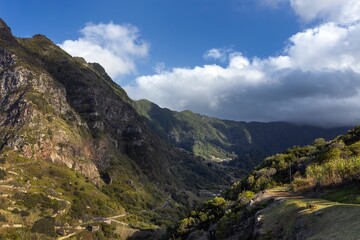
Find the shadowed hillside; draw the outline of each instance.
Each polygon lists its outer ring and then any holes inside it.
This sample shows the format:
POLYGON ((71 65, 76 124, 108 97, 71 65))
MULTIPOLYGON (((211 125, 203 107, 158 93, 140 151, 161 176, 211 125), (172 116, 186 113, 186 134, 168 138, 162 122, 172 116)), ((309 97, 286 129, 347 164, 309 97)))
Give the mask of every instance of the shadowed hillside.
POLYGON ((178 222, 172 232, 181 239, 190 239, 195 236, 200 237, 222 239, 355 239, 359 233, 357 226, 360 222, 359 216, 360 198, 359 182, 360 178, 360 127, 356 127, 345 134, 327 142, 321 138, 315 140, 312 145, 301 147, 292 147, 281 153, 265 158, 262 163, 240 181, 236 183, 221 197, 217 197, 207 202, 201 207, 190 212, 187 217, 178 222))
MULTIPOLYGON (((152 132, 133 107, 124 90, 114 83, 99 64, 86 62, 80 58, 73 58, 43 35, 36 35, 32 38, 17 38, 12 35, 9 27, 0 19, 0 154, 2 179, 0 185, 1 194, 0 221, 9 224, 18 224, 19 227, 0 228, 1 235, 11 238, 29 239, 36 238, 43 239, 55 237, 55 229, 61 229, 70 234, 77 228, 82 229, 91 222, 100 219, 128 212, 132 214, 124 220, 129 229, 155 229, 166 226, 174 218, 193 203, 188 201, 189 195, 195 196, 199 189, 218 188, 222 184, 227 184, 223 172, 209 168, 202 160, 172 146, 152 132)), ((116 224, 108 228, 104 227, 96 236, 116 237, 116 228, 124 225, 116 224)))
POLYGON ((345 133, 349 128, 345 127, 341 128, 333 128, 327 129, 309 126, 300 126, 283 122, 262 123, 258 122, 238 122, 213 118, 194 113, 190 111, 177 112, 162 108, 146 100, 140 100, 134 103, 134 105, 138 112, 143 116, 150 127, 161 137, 176 146, 194 153, 195 154, 214 161, 219 161, 236 159, 229 164, 243 169, 250 170, 260 162, 265 157, 295 145, 303 146, 309 144, 316 138, 322 137, 328 140, 345 133))

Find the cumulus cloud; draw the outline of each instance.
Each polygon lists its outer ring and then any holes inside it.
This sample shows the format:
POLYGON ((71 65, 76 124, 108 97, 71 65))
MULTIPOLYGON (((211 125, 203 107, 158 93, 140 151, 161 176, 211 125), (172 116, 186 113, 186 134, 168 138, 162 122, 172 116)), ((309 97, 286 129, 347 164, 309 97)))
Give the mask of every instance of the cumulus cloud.
POLYGON ((341 70, 351 69, 357 72, 360 72, 360 47, 358 43, 360 39, 360 24, 357 24, 349 26, 341 26, 334 23, 327 23, 314 28, 308 29, 303 32, 298 33, 289 38, 289 46, 284 50, 284 55, 276 57, 271 57, 265 60, 261 60, 259 64, 263 64, 265 63, 276 69, 279 68, 291 68, 300 69, 306 71, 320 71, 328 69, 341 70))
POLYGON ((282 55, 265 58, 248 58, 237 52, 230 52, 224 53, 216 49, 211 49, 204 54, 204 58, 221 59, 226 55, 227 66, 211 65, 198 66, 191 68, 176 68, 151 75, 138 77, 135 82, 125 87, 130 96, 136 99, 146 98, 157 103, 162 106, 177 110, 183 110, 188 109, 205 114, 222 118, 251 121, 288 121, 302 123, 331 126, 340 125, 354 125, 360 123, 360 61, 360 28, 358 8, 359 1, 345 0, 290 0, 294 9, 303 19, 308 20, 320 19, 324 20, 317 26, 307 29, 290 37, 282 55))
POLYGON ((111 77, 116 78, 136 72, 136 61, 141 58, 147 57, 149 50, 149 44, 141 39, 139 35, 139 31, 135 26, 128 24, 120 25, 111 22, 107 24, 97 24, 89 23, 80 31, 81 37, 76 40, 67 40, 58 45, 73 56, 79 56, 84 58, 89 62, 98 62, 103 66, 111 77))
POLYGON ((226 60, 227 56, 230 51, 224 48, 214 48, 205 52, 203 56, 205 60, 218 60, 222 62, 224 62, 226 60))
POLYGON ((154 68, 153 67, 154 72, 158 74, 164 72, 166 67, 165 63, 163 62, 160 62, 156 63, 156 64, 154 68))
POLYGON ((204 58, 208 60, 210 59, 214 59, 216 60, 221 59, 226 56, 225 55, 221 49, 218 49, 215 48, 211 49, 205 52, 204 57, 204 58))
POLYGON ((321 19, 325 21, 333 21, 338 22, 344 24, 355 22, 360 20, 360 1, 358 0, 304 0, 290 0, 291 5, 295 11, 303 20, 307 21, 311 21, 317 19, 321 19))
POLYGON ((255 59, 251 61, 239 55, 233 55, 226 67, 215 65, 207 65, 190 69, 178 68, 152 76, 143 76, 136 79, 135 85, 125 87, 129 94, 136 99, 147 98, 165 107, 178 110, 190 109, 207 115, 230 119, 253 121, 287 121, 320 125, 352 125, 360 122, 360 116, 356 113, 360 112, 360 74, 351 69, 338 70, 334 69, 306 71, 295 68, 277 68, 275 63, 272 67, 269 59, 263 60, 255 59))

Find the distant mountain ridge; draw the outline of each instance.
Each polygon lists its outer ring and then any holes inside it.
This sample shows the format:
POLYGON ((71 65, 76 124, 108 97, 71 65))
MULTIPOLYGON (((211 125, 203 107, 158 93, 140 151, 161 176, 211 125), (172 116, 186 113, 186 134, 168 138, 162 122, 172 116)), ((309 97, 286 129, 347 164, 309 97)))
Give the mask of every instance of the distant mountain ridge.
POLYGON ((59 235, 75 234, 78 239, 113 239, 126 238, 131 233, 146 230, 153 240, 156 230, 166 228, 192 205, 198 204, 203 198, 200 192, 206 192, 211 196, 217 191, 229 185, 229 174, 223 168, 210 164, 206 159, 218 160, 235 158, 230 164, 235 166, 236 171, 249 170, 264 156, 292 145, 301 145, 309 143, 318 137, 330 138, 340 133, 343 129, 326 130, 312 127, 299 127, 285 123, 247 123, 215 119, 186 111, 180 113, 161 108, 148 101, 132 101, 123 89, 110 78, 100 64, 87 62, 82 58, 70 56, 45 36, 39 34, 29 38, 18 38, 13 36, 9 27, 0 18, 0 227, 0 237, 6 239, 53 239, 59 235), (92 229, 91 223, 100 227, 98 232, 85 232, 85 227, 92 229), (113 220, 110 216, 121 216, 121 220, 113 220), (111 226, 100 221, 112 221, 111 226))
POLYGON ((226 193, 207 202, 202 207, 194 209, 188 213, 187 217, 179 221, 170 233, 181 239, 191 239, 195 236, 199 239, 220 239, 225 240, 242 239, 246 240, 279 239, 334 239, 349 240, 356 239, 360 233, 360 229, 356 226, 360 224, 359 212, 360 200, 360 125, 329 141, 319 138, 311 144, 303 147, 295 146, 284 151, 268 157, 245 177, 234 183, 226 193))
POLYGON ((321 137, 328 140, 346 132, 351 127, 341 127, 328 129, 310 126, 300 126, 284 122, 272 122, 268 123, 254 122, 240 122, 220 119, 209 117, 188 111, 176 112, 165 108, 161 108, 157 105, 147 100, 139 100, 134 103, 135 109, 143 116, 150 127, 160 136, 176 146, 184 149, 202 157, 216 161, 227 159, 227 160, 236 158, 238 163, 249 170, 265 157, 275 153, 283 151, 287 148, 297 145, 301 146, 309 144, 315 139, 321 137))

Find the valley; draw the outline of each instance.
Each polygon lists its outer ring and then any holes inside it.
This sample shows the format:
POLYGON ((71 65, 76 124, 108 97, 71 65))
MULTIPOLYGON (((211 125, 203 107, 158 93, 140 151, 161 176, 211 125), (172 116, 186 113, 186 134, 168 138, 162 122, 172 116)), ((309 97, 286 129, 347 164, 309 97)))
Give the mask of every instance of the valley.
POLYGON ((129 98, 125 90, 115 83, 100 64, 87 62, 84 58, 71 56, 45 36, 39 34, 29 38, 14 37, 9 26, 0 18, 0 239, 228 239, 317 239, 327 236, 340 239, 358 234, 358 230, 350 230, 358 221, 358 201, 360 195, 355 187, 359 179, 359 152, 360 128, 341 127, 325 128, 281 122, 245 122, 225 120, 209 117, 189 111, 178 112, 163 108, 147 100, 135 101, 129 98), (336 214, 345 218, 337 227, 329 230, 324 228, 336 214), (352 187, 348 190, 353 199, 346 199, 342 192, 349 183, 352 187), (346 217, 351 218, 353 225, 348 225, 346 217))
POLYGON ((184 239, 194 238, 239 239, 325 239, 331 235, 331 239, 356 239, 358 229, 356 226, 360 220, 358 216, 360 195, 358 183, 359 177, 359 153, 358 149, 360 137, 359 127, 355 127, 346 134, 327 142, 323 139, 316 139, 313 144, 303 147, 292 147, 281 153, 268 157, 244 178, 234 184, 223 196, 208 202, 203 206, 193 211, 185 218, 179 221, 173 233, 184 239))

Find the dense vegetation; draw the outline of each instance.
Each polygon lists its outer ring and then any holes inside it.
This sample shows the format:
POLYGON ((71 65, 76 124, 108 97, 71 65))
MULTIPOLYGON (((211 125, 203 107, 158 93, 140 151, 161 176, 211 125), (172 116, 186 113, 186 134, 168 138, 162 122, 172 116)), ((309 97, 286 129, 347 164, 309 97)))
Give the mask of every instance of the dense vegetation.
POLYGON ((153 103, 146 100, 140 100, 133 103, 139 114, 143 116, 148 125, 161 137, 176 146, 192 152, 209 160, 216 161, 233 160, 228 164, 249 171, 254 167, 265 157, 284 150, 292 146, 297 145, 303 146, 308 144, 316 138, 322 137, 326 139, 331 139, 340 134, 344 134, 348 129, 344 128, 325 129, 307 126, 299 126, 281 122, 269 123, 250 122, 250 123, 225 120, 218 119, 205 116, 188 111, 177 112, 162 108, 153 103))
MULTIPOLYGON (((296 146, 288 149, 282 153, 265 158, 261 164, 240 181, 236 182, 225 194, 222 198, 218 197, 206 203, 197 210, 192 212, 185 218, 181 220, 172 232, 181 239, 192 239, 191 236, 215 236, 219 239, 225 239, 234 235, 241 239, 250 239, 254 237, 255 216, 258 211, 265 208, 272 202, 264 201, 254 206, 250 203, 255 196, 261 196, 261 191, 281 186, 288 186, 292 192, 317 192, 329 189, 333 189, 331 193, 324 194, 322 198, 339 202, 357 204, 360 195, 358 188, 352 186, 360 181, 360 127, 355 127, 346 134, 328 142, 321 138, 314 141, 312 145, 301 147, 296 146), (221 202, 221 211, 217 210, 217 202, 221 202), (211 209, 216 209, 217 215, 211 209)), ((316 209, 317 205, 308 203, 306 207, 311 210, 316 209)), ((282 211, 295 211, 296 208, 283 207, 287 209, 282 211)), ((305 203, 297 202, 300 207, 305 203)))
POLYGON ((345 135, 328 142, 323 139, 316 139, 311 146, 300 147, 294 146, 281 154, 277 154, 267 158, 245 178, 239 183, 233 186, 233 188, 230 192, 233 196, 244 190, 250 190, 256 192, 272 187, 292 182, 291 186, 295 191, 306 190, 319 186, 325 187, 330 186, 339 185, 351 182, 358 181, 360 177, 360 144, 359 140, 360 132, 360 127, 356 127, 350 131, 345 135))
MULTIPOLYGON (((0 213, 6 221, 6 227, 0 228, 0 235, 12 239, 45 239, 53 237, 55 225, 58 235, 70 234, 78 228, 85 228, 81 224, 90 224, 95 219, 121 215, 124 222, 115 224, 117 232, 132 232, 147 229, 163 228, 168 225, 181 213, 200 200, 196 193, 200 189, 217 189, 228 183, 221 169, 212 168, 202 159, 169 144, 152 132, 143 119, 136 111, 125 91, 113 81, 99 64, 87 63, 84 59, 72 57, 43 35, 36 35, 31 38, 17 38, 12 36, 10 28, 0 19, 0 126, 0 213)), ((110 239, 109 228, 105 225, 95 234, 90 233, 83 235, 89 240, 91 235, 110 239)))
POLYGON ((233 232, 233 226, 240 226, 249 235, 255 212, 265 206, 247 207, 255 192, 292 181, 292 188, 300 191, 300 187, 326 186, 357 180, 358 153, 357 132, 350 132, 347 136, 328 143, 323 140, 317 140, 314 146, 292 148, 284 153, 268 158, 242 181, 236 184, 223 196, 209 200, 210 196, 215 196, 232 180, 224 169, 229 166, 236 170, 235 179, 244 175, 262 157, 291 145, 307 143, 316 136, 331 136, 345 130, 339 129, 326 130, 312 127, 302 127, 284 123, 247 123, 221 120, 207 117, 187 111, 178 113, 163 109, 147 101, 133 102, 122 88, 115 84, 98 63, 87 63, 84 59, 72 57, 41 34, 30 38, 15 38, 4 22, 0 19, 0 155, 0 239, 52 239, 60 235, 73 235, 80 239, 120 239, 132 235, 135 240, 141 237, 152 239, 160 237, 164 230, 192 207, 198 206, 173 228, 169 237, 196 238, 205 234, 222 239, 233 232), (231 160, 228 164, 217 164, 208 161, 231 160), (199 204, 205 199, 209 201, 204 204, 199 204))

